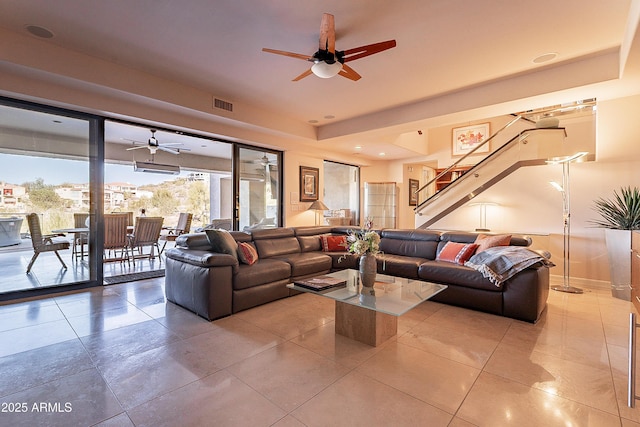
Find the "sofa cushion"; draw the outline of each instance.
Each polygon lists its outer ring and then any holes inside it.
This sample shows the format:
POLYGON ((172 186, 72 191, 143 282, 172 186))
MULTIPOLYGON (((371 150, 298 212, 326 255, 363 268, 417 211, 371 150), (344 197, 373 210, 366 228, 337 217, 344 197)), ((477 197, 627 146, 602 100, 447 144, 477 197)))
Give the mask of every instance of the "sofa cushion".
POLYGON ((497 286, 492 283, 476 270, 465 266, 447 262, 437 261, 427 261, 419 266, 418 273, 419 278, 426 281, 466 287, 497 292, 502 292, 502 285, 497 286))
POLYGON ((429 230, 381 230, 380 251, 386 254, 390 254, 422 258, 433 260, 436 256, 440 232, 429 230))
POLYGON ((321 251, 322 249, 320 238, 317 236, 296 236, 298 241, 302 252, 321 251))
POLYGON ((301 252, 300 244, 294 234, 294 230, 289 228, 276 228, 272 229, 268 229, 256 230, 252 232, 254 244, 258 252, 260 258, 266 258, 275 256, 301 252))
POLYGON ((435 260, 459 264, 462 265, 474 254, 478 246, 477 244, 467 243, 447 242, 437 256, 435 260))
POLYGON ((319 273, 325 273, 331 270, 332 266, 332 262, 331 257, 320 252, 308 252, 304 253, 295 253, 278 256, 274 258, 291 264, 291 277, 305 276, 307 275, 319 273))
POLYGON ((267 259, 260 258, 254 265, 240 264, 237 269, 236 273, 233 278, 233 288, 237 290, 240 289, 245 289, 282 280, 287 280, 291 275, 291 268, 290 264, 284 261, 271 258, 267 259))
POLYGON ((506 246, 510 245, 511 240, 512 236, 507 234, 493 235, 479 234, 476 239, 475 242, 478 246, 475 253, 479 253, 489 248, 499 246, 506 246))
POLYGON ((320 237, 322 245, 322 250, 325 252, 343 252, 347 250, 348 246, 347 240, 347 236, 343 235, 322 235, 320 237))
POLYGON ((418 272, 419 266, 427 260, 422 258, 385 254, 377 257, 377 262, 378 272, 384 274, 398 276, 413 279, 419 279, 418 272))
POLYGON ((326 254, 331 257, 332 261, 332 270, 355 269, 359 269, 359 256, 348 252, 327 252, 326 254))
POLYGON ((234 256, 237 260, 237 248, 238 246, 236 241, 233 237, 227 230, 219 229, 214 229, 210 230, 206 230, 205 232, 211 248, 214 252, 227 254, 234 256))
POLYGON ((246 242, 238 242, 238 249, 237 251, 238 255, 238 259, 245 264, 252 265, 258 261, 258 255, 256 249, 250 244, 246 242))

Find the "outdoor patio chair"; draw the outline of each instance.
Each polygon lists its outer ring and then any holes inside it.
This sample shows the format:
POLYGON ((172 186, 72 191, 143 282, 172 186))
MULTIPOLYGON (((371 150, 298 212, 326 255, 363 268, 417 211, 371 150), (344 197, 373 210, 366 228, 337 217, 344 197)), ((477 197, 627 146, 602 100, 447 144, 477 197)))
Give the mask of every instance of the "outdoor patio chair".
POLYGON ((163 217, 138 217, 136 220, 134 231, 129 237, 129 248, 131 251, 131 256, 135 266, 135 258, 147 258, 151 259, 155 258, 154 249, 157 249, 159 255, 160 251, 158 243, 164 219, 163 217), (144 254, 143 247, 150 246, 150 250, 149 254, 144 254))
POLYGON ((191 226, 192 219, 193 215, 190 213, 180 213, 180 214, 176 228, 168 228, 168 234, 161 234, 160 240, 165 242, 159 252, 161 255, 169 241, 174 242, 179 235, 189 233, 191 226))
POLYGON ((54 252, 65 270, 68 268, 57 251, 61 250, 69 249, 71 243, 63 238, 58 237, 54 235, 42 235, 39 215, 35 213, 27 214, 27 220, 31 238, 34 254, 27 267, 26 273, 29 274, 32 267, 41 252, 54 252))
POLYGON ((128 219, 126 214, 104 214, 104 250, 103 259, 105 262, 112 261, 125 261, 129 262, 129 253, 127 229, 128 219), (110 255, 113 250, 113 257, 110 255))
MULTIPOLYGON (((77 258, 79 253, 81 257, 84 257, 84 245, 88 245, 88 233, 84 232, 74 232, 74 238, 72 252, 72 257, 77 258)), ((87 219, 89 218, 89 213, 74 213, 74 228, 79 229, 86 228, 88 229, 87 219)))

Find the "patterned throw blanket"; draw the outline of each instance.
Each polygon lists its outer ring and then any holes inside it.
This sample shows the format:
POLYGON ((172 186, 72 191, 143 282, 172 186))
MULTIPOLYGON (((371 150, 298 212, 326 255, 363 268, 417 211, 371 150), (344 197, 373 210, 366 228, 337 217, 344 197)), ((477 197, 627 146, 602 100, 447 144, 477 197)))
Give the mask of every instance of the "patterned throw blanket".
POLYGON ((482 273, 484 277, 489 280, 498 287, 504 282, 519 272, 538 263, 551 267, 556 265, 538 253, 524 247, 512 246, 500 246, 487 249, 472 256, 464 265, 482 273))

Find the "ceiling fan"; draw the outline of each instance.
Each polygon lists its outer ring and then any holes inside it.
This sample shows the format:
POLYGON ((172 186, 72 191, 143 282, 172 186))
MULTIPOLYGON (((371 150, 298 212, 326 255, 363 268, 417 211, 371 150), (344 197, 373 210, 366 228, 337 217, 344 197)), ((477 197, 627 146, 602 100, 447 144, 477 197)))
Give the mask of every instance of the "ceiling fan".
POLYGON ((396 46, 396 41, 392 40, 376 43, 342 51, 335 51, 335 30, 334 17, 332 14, 324 13, 321 21, 319 43, 319 50, 311 56, 284 51, 265 48, 261 49, 265 52, 306 60, 315 63, 307 70, 292 80, 297 81, 312 74, 322 78, 329 78, 338 74, 351 80, 356 81, 362 77, 345 63, 358 59, 392 48, 396 46))
MULTIPOLYGON (((173 143, 169 143, 161 145, 155 135, 156 130, 151 128, 151 137, 147 141, 146 145, 141 145, 132 147, 127 149, 127 151, 135 150, 143 148, 148 148, 151 154, 154 155, 159 150, 167 152, 178 155, 182 151, 191 151, 187 148, 175 149, 170 147, 182 146, 184 144, 177 142, 173 143)), ((124 139, 132 142, 135 144, 145 144, 144 142, 128 139, 124 139)))

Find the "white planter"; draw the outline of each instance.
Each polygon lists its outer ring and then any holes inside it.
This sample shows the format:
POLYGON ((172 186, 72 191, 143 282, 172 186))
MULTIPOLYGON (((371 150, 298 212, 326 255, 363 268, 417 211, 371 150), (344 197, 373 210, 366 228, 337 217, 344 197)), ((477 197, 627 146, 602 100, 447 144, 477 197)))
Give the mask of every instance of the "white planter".
POLYGON ((608 254, 611 284, 612 296, 629 301, 631 301, 631 231, 627 230, 605 229, 606 244, 608 254))

